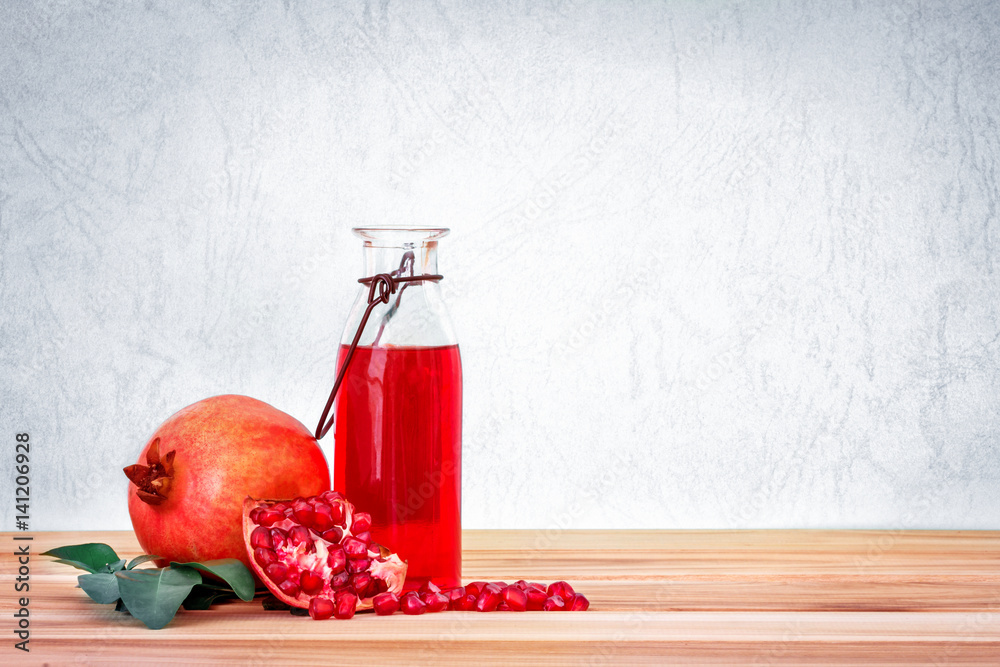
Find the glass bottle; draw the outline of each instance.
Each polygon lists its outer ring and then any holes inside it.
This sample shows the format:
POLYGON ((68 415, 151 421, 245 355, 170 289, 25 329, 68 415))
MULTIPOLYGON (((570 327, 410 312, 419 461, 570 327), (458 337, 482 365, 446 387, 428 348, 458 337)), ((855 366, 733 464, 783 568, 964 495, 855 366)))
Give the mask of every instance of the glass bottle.
MULTIPOLYGON (((413 589, 430 579, 442 587, 461 585, 461 446, 462 376, 459 349, 437 280, 401 282, 388 301, 374 307, 346 372, 334 408, 335 449, 334 484, 358 508, 373 515, 372 538, 397 553, 408 563, 406 589, 413 589)), ((395 278, 437 274, 437 241, 449 233, 449 229, 355 228, 353 232, 363 240, 365 277, 388 273, 395 278)), ((338 369, 343 363, 369 303, 369 287, 363 283, 347 321, 338 358, 338 369)))

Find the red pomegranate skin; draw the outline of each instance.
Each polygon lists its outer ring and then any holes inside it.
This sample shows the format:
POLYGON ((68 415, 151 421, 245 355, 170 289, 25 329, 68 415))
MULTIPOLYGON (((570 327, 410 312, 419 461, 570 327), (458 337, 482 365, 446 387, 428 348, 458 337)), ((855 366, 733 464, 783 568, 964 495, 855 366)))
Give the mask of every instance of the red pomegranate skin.
POLYGON ((129 483, 128 507, 135 533, 145 553, 162 556, 157 565, 164 566, 170 561, 187 562, 236 557, 250 567, 244 542, 242 519, 243 500, 248 496, 280 499, 313 496, 331 488, 327 462, 314 436, 295 418, 259 400, 239 395, 221 395, 197 402, 177 412, 165 421, 142 450, 138 462, 144 464, 151 444, 158 438, 161 457, 174 450, 173 479, 166 499, 158 505, 148 504, 139 498, 135 484, 129 483))

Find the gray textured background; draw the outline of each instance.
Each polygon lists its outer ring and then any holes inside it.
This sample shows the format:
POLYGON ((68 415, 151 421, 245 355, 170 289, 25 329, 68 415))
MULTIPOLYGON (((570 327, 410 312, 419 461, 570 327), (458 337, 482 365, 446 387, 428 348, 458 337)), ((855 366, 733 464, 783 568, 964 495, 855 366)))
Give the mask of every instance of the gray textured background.
MULTIPOLYGON (((252 394, 314 425, 329 387, 336 348, 361 269, 360 243, 348 228, 374 224, 449 225, 440 260, 466 373, 464 520, 467 527, 1000 527, 1000 223, 997 216, 1000 11, 995 3, 663 3, 645 2, 463 3, 148 3, 68 2, 0 3, 0 396, 6 457, 13 457, 13 433, 27 429, 33 438, 33 529, 128 528, 122 472, 160 421, 184 405, 218 392, 252 394)), ((12 479, 0 481, 2 529, 12 529, 12 479)))

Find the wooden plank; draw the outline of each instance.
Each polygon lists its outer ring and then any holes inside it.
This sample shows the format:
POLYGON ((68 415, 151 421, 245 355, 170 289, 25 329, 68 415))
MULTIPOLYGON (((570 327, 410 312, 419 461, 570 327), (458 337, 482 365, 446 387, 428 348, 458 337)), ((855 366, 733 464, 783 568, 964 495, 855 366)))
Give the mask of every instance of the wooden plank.
MULTIPOLYGON (((1000 533, 960 531, 885 533, 862 531, 561 531, 553 535, 534 531, 464 531, 464 580, 568 579, 589 596, 593 605, 587 613, 480 614, 450 612, 431 616, 378 618, 360 613, 352 622, 316 622, 279 612, 265 612, 255 603, 235 603, 200 612, 181 612, 165 630, 152 632, 130 617, 89 601, 75 585, 75 571, 36 555, 54 546, 92 541, 109 543, 125 558, 140 553, 131 532, 34 533, 31 568, 32 651, 26 663, 155 664, 226 662, 269 665, 296 662, 451 664, 508 664, 519 660, 537 664, 1000 664, 1000 533)), ((2 550, 0 571, 8 582, 17 569, 10 549, 2 550)), ((4 609, 12 608, 12 585, 4 586, 4 609)), ((23 655, 3 647, 20 664, 23 655)), ((13 544, 11 533, 4 533, 5 544, 13 544)))

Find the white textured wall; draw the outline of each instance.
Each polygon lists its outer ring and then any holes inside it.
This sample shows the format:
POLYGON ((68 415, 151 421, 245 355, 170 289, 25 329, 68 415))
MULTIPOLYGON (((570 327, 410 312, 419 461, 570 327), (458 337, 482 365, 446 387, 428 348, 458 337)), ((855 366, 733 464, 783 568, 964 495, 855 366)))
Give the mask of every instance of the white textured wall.
MULTIPOLYGON (((126 528, 125 479, 121 472, 160 421, 184 405, 215 393, 248 393, 314 424, 331 383, 336 347, 361 269, 360 245, 348 228, 374 224, 449 225, 454 233, 441 244, 441 266, 463 353, 466 380, 464 517, 466 527, 1000 527, 1000 129, 1000 10, 995 3, 661 2, 445 3, 138 3, 66 2, 0 3, 0 435, 12 460, 14 432, 28 430, 33 438, 33 529, 126 528)), ((0 479, 2 529, 12 529, 12 479, 0 479)))

